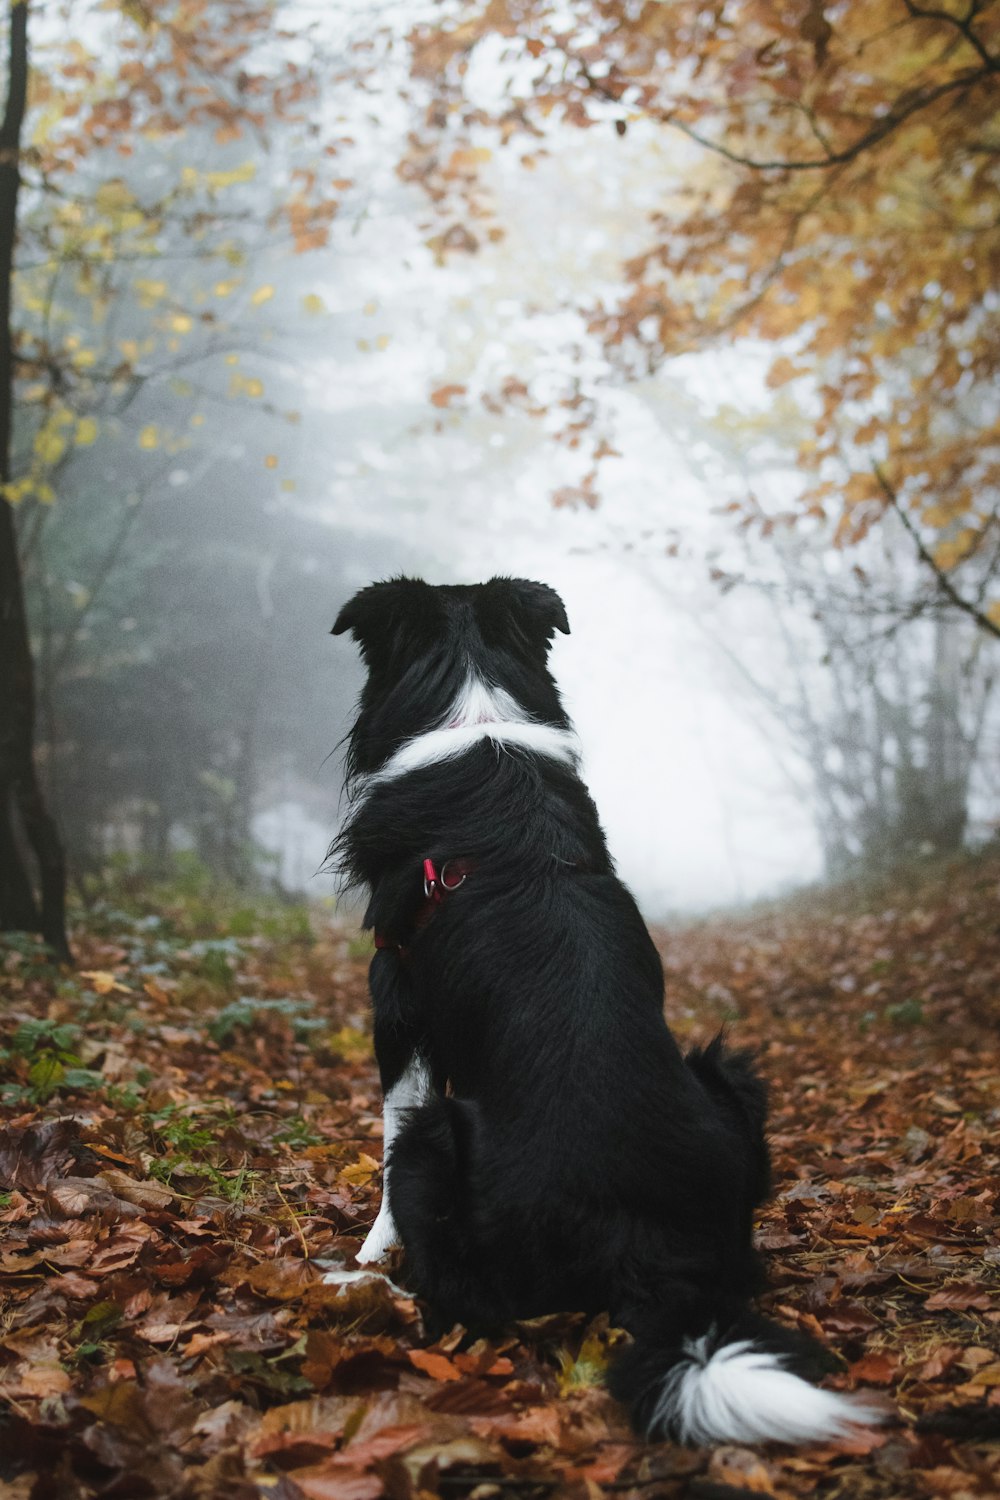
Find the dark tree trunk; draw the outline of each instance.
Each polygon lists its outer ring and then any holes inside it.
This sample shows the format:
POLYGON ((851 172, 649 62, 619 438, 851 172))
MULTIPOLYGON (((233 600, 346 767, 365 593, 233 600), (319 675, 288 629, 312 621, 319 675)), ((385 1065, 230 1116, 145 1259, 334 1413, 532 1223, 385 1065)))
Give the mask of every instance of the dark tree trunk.
MULTIPOLYGON (((44 803, 34 759, 35 692, 33 667, 12 509, 6 497, 0 497, 0 929, 39 931, 61 958, 70 958, 65 931, 65 859, 58 831, 44 803), (37 896, 32 877, 32 863, 37 871, 37 896)), ((12 279, 20 181, 19 152, 28 81, 27 0, 10 7, 8 93, 0 134, 0 483, 10 480, 14 365, 11 317, 12 279)))

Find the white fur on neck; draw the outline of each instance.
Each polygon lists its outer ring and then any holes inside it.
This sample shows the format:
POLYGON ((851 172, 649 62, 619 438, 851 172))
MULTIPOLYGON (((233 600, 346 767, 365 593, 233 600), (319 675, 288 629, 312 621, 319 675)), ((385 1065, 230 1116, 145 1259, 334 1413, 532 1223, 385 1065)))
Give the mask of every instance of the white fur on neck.
POLYGON ((369 777, 369 785, 396 778, 417 769, 454 758, 487 738, 500 748, 509 744, 575 765, 579 757, 579 743, 573 731, 534 721, 504 688, 489 685, 470 673, 442 726, 416 737, 403 744, 380 770, 369 777))

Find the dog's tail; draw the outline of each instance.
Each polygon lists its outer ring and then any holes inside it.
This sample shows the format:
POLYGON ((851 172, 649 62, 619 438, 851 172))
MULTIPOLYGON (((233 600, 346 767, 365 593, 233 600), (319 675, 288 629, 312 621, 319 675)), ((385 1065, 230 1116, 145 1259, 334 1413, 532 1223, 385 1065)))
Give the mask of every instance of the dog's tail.
POLYGON ((689 1302, 682 1332, 675 1313, 660 1320, 655 1313, 614 1361, 608 1376, 611 1393, 628 1408, 635 1429, 650 1439, 668 1439, 692 1445, 773 1441, 795 1444, 843 1438, 860 1426, 878 1424, 886 1414, 860 1399, 818 1388, 803 1376, 822 1372, 823 1351, 809 1339, 747 1309, 723 1319, 704 1304, 697 1311, 689 1302))

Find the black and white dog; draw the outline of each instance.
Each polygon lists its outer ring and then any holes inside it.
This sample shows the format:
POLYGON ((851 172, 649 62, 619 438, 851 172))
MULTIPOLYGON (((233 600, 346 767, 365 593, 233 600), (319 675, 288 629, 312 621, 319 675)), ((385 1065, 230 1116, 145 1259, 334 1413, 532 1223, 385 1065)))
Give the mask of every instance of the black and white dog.
POLYGON ((377 935, 370 975, 376 1048, 384 1093, 386 1162, 382 1209, 357 1259, 371 1263, 400 1241, 406 1282, 429 1304, 432 1327, 489 1331, 509 1320, 561 1310, 605 1311, 634 1337, 613 1364, 609 1383, 643 1433, 696 1443, 774 1439, 795 1442, 840 1436, 875 1412, 801 1379, 815 1351, 804 1339, 750 1310, 762 1278, 752 1243, 752 1213, 769 1186, 764 1089, 745 1055, 726 1053, 720 1041, 682 1056, 664 1020, 661 961, 631 895, 616 877, 593 803, 578 774, 578 746, 546 661, 554 630, 569 632, 563 602, 546 585, 502 577, 476 586, 440 586, 403 578, 366 587, 342 608, 332 632, 353 632, 369 670, 348 750, 349 818, 332 852, 350 878, 371 892, 365 923, 377 935))

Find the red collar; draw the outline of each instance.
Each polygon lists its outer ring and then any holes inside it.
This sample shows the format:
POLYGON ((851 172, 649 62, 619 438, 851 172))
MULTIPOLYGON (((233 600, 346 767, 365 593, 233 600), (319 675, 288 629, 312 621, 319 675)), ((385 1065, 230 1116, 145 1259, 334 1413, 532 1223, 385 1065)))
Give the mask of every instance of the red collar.
MULTIPOLYGON (((411 929, 415 934, 430 921, 436 909, 444 900, 446 896, 459 888, 476 868, 476 862, 468 859, 457 858, 446 861, 437 870, 432 859, 426 857, 423 861, 423 877, 424 899, 417 911, 411 929)), ((404 958, 409 957, 409 947, 376 932, 374 936, 375 949, 394 949, 404 958)))

